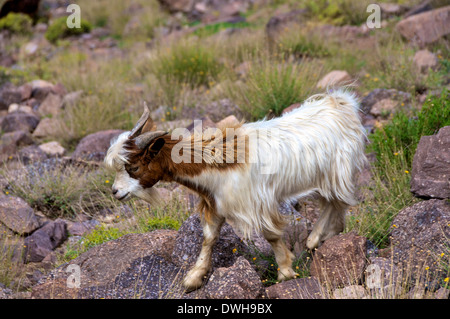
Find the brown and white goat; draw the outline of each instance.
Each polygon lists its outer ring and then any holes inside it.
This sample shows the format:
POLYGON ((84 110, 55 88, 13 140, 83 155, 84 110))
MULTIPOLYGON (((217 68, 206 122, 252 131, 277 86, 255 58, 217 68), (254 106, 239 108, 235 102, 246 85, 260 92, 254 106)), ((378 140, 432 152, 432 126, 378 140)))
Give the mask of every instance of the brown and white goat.
POLYGON ((330 93, 313 96, 304 102, 301 107, 275 119, 224 127, 209 134, 198 132, 191 135, 170 134, 162 131, 156 131, 147 108, 133 130, 122 134, 113 141, 105 159, 106 164, 117 172, 112 191, 117 200, 125 200, 134 195, 152 203, 157 200, 157 191, 153 186, 159 181, 175 181, 198 193, 201 198, 200 209, 203 214, 203 246, 194 267, 189 271, 184 280, 184 286, 188 289, 195 289, 201 286, 204 277, 210 268, 212 248, 219 235, 220 229, 226 219, 230 221, 246 236, 250 237, 253 231, 260 231, 272 246, 279 269, 278 276, 280 280, 292 278, 296 275, 292 268, 293 255, 287 248, 282 240, 285 221, 278 211, 279 203, 314 193, 320 195, 322 212, 307 240, 307 248, 312 249, 318 247, 323 241, 344 230, 344 216, 348 205, 355 205, 353 176, 365 163, 364 146, 365 134, 358 115, 358 103, 352 94, 342 89, 330 93))

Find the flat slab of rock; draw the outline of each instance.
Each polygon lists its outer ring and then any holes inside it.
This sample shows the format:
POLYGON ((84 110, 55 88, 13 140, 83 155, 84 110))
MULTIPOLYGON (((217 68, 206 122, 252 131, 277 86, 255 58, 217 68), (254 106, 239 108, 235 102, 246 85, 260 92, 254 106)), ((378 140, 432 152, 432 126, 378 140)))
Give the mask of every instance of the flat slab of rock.
POLYGON ((423 198, 438 198, 443 199, 450 198, 450 125, 440 129, 437 135, 429 136, 425 136, 421 137, 414 156, 411 177, 411 191, 415 196, 423 198))
POLYGON ((40 225, 38 219, 33 210, 26 201, 21 198, 12 196, 2 196, 0 199, 0 222, 7 226, 8 228, 21 235, 30 233, 37 229, 40 225))

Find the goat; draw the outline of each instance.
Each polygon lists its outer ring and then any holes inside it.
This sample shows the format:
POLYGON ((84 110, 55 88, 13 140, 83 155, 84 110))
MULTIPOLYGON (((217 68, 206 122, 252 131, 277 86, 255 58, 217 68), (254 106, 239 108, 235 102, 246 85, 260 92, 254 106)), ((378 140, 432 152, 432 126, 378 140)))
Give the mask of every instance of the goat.
POLYGON ((204 236, 201 251, 194 266, 187 274, 183 282, 186 289, 193 290, 201 286, 204 277, 210 269, 212 249, 225 220, 231 221, 246 237, 250 237, 254 230, 261 232, 272 246, 279 267, 278 280, 293 279, 296 275, 292 268, 293 255, 287 248, 282 240, 285 221, 278 211, 279 202, 296 199, 313 193, 319 195, 322 212, 306 242, 308 249, 318 248, 320 243, 344 230, 344 216, 347 208, 357 203, 354 197, 354 175, 365 164, 364 146, 365 132, 358 115, 359 105, 353 93, 340 89, 328 93, 315 95, 306 100, 300 107, 276 118, 250 123, 242 123, 220 128, 214 138, 198 132, 190 136, 179 136, 162 131, 157 131, 146 107, 142 116, 132 131, 123 133, 113 140, 105 158, 105 164, 117 172, 112 189, 115 199, 125 200, 134 195, 152 203, 157 200, 157 192, 153 186, 159 181, 175 181, 199 194, 204 236), (175 158, 181 148, 185 161, 175 158), (275 132, 277 134, 260 134, 264 131, 275 132), (198 154, 203 155, 199 160, 194 160, 198 154), (226 162, 217 159, 227 156, 226 162), (222 142, 228 146, 219 146, 222 142))

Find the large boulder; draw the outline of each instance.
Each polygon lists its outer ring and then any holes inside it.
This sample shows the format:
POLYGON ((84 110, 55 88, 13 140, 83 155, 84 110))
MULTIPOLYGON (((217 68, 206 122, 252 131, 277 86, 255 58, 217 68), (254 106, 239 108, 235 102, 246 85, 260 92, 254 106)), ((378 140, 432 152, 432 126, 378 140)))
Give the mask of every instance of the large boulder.
MULTIPOLYGON (((194 265, 200 252, 203 240, 203 231, 201 219, 198 213, 192 215, 183 223, 178 232, 172 255, 172 260, 177 266, 190 268, 194 265)), ((247 251, 246 246, 236 234, 231 226, 225 223, 221 230, 219 238, 213 247, 212 258, 212 268, 223 267, 228 267, 232 266, 238 257, 247 251)))
POLYGON ((346 70, 334 70, 325 75, 323 78, 321 78, 317 84, 317 88, 324 89, 330 86, 331 87, 338 85, 347 84, 351 81, 351 77, 346 70))
POLYGON ((27 234, 32 232, 36 230, 40 225, 39 221, 33 210, 22 198, 8 195, 9 196, 0 196, 0 222, 16 233, 21 234, 27 234))
POLYGON ((317 249, 314 255, 310 270, 312 276, 317 277, 321 282, 325 282, 332 287, 344 285, 344 286, 358 283, 362 280, 363 274, 366 264, 366 255, 367 239, 352 232, 344 234, 340 234, 325 241, 324 244, 317 249))
POLYGON ((439 39, 450 33, 450 6, 446 6, 441 8, 414 15, 400 21, 396 26, 396 30, 404 37, 411 42, 415 43, 422 46, 434 42, 439 39))
MULTIPOLYGON (((152 232, 143 234, 128 234, 121 237, 116 240, 110 241, 94 247, 71 261, 63 267, 58 268, 41 281, 33 289, 32 298, 69 298, 82 296, 84 298, 97 298, 96 291, 102 291, 105 295, 109 290, 109 293, 116 293, 113 291, 113 284, 123 276, 129 281, 133 276, 124 275, 121 273, 136 274, 139 269, 139 266, 142 262, 148 266, 152 264, 154 260, 158 260, 155 267, 162 261, 161 270, 166 269, 164 260, 171 265, 170 259, 176 234, 176 231, 170 230, 157 230, 152 232), (80 270, 79 287, 75 288, 67 287, 67 279, 70 274, 66 272, 69 266, 74 267, 78 266, 80 270), (145 260, 145 257, 154 255, 158 256, 161 258, 151 257, 145 260)), ((140 279, 134 276, 136 282, 140 279)), ((129 284, 123 286, 130 287, 129 284)), ((151 270, 150 266, 147 270, 151 270)))
POLYGON ((89 160, 98 161, 103 161, 107 151, 109 149, 111 140, 115 137, 119 135, 125 131, 119 130, 105 130, 88 135, 81 140, 72 155, 72 158, 77 159, 89 160))
POLYGON ((448 240, 450 237, 450 203, 444 200, 433 199, 417 203, 400 211, 392 222, 391 241, 393 248, 393 259, 395 264, 406 273, 411 280, 417 279, 436 278, 445 278, 447 271, 444 266, 448 264, 448 240))
POLYGON ((443 199, 450 198, 450 125, 440 129, 436 135, 428 136, 422 136, 419 142, 413 161, 413 165, 411 175, 411 192, 416 196, 424 198, 438 198, 443 199))

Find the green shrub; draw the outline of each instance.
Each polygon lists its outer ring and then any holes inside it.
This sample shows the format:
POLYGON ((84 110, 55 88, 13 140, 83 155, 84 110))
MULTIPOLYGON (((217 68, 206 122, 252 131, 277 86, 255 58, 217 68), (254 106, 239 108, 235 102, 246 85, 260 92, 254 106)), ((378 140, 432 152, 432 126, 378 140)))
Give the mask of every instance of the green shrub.
POLYGON ((448 100, 448 90, 444 89, 440 96, 432 96, 425 102, 420 111, 415 113, 412 117, 402 112, 396 113, 393 118, 391 123, 376 131, 370 138, 372 142, 370 147, 375 153, 380 164, 379 168, 382 172, 385 168, 385 163, 380 163, 382 158, 387 157, 391 163, 395 163, 398 158, 399 150, 403 149, 406 164, 411 168, 413 158, 419 141, 422 136, 436 134, 438 130, 442 127, 450 125, 450 104, 448 100))
POLYGON ((153 218, 149 218, 145 223, 144 228, 148 229, 145 231, 152 231, 158 229, 169 229, 178 230, 181 225, 181 224, 180 220, 178 220, 170 216, 164 216, 159 218, 157 217, 153 218))
POLYGON ((69 28, 67 25, 67 17, 61 17, 52 22, 52 23, 48 28, 45 34, 46 39, 51 42, 54 43, 59 39, 70 36, 74 35, 78 35, 90 32, 92 28, 91 24, 85 20, 81 19, 80 28, 69 28))
POLYGON ((11 12, 5 17, 0 20, 0 30, 6 29, 14 33, 23 34, 30 34, 32 27, 32 19, 27 15, 20 13, 11 12))

